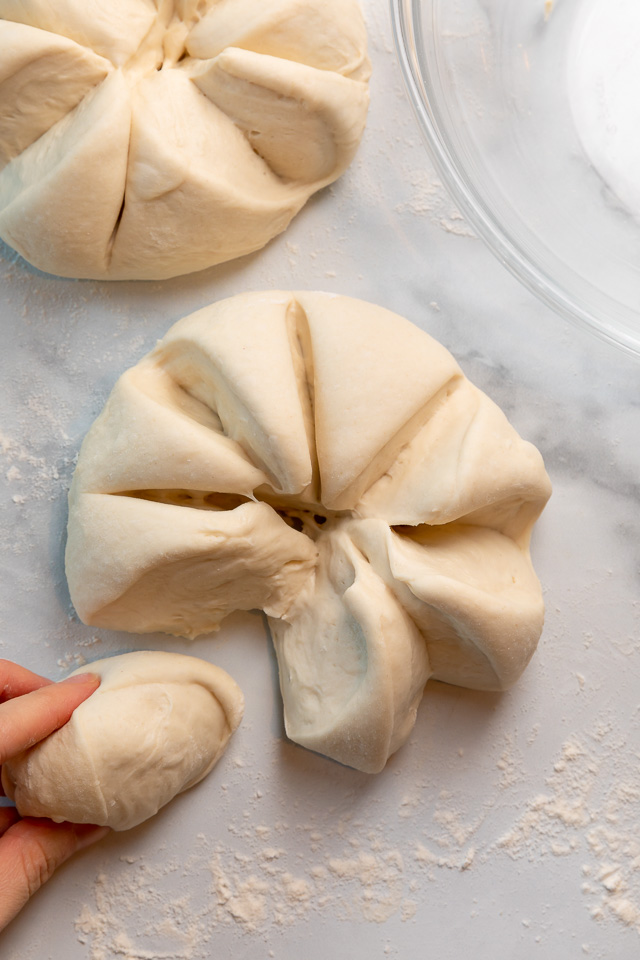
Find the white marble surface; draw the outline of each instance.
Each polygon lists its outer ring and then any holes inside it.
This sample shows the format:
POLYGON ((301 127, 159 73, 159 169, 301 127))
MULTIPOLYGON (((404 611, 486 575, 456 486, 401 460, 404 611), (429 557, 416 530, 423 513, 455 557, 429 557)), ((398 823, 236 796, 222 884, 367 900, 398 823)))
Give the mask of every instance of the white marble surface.
POLYGON ((74 663, 138 646, 185 650, 181 641, 96 631, 79 624, 70 607, 62 566, 67 491, 79 443, 118 375, 141 356, 175 319, 213 300, 249 289, 306 287, 341 292, 380 303, 407 316, 451 348, 468 375, 503 407, 521 433, 541 447, 556 490, 534 536, 533 557, 546 594, 547 621, 538 653, 521 682, 507 695, 486 695, 430 683, 412 740, 376 779, 353 772, 287 743, 283 737, 275 662, 262 619, 251 615, 232 616, 218 636, 187 647, 230 670, 246 692, 247 717, 223 762, 206 781, 138 830, 113 837, 65 866, 0 938, 2 960, 189 960, 233 956, 235 960, 416 957, 430 952, 446 960, 472 955, 479 960, 598 958, 630 960, 640 953, 640 645, 638 584, 640 575, 640 361, 561 321, 515 282, 461 221, 430 168, 395 65, 385 0, 366 0, 374 70, 369 126, 357 161, 341 181, 311 202, 285 234, 254 256, 193 276, 157 284, 70 282, 39 275, 3 247, 0 264, 2 300, 0 534, 0 654, 57 679, 74 663))

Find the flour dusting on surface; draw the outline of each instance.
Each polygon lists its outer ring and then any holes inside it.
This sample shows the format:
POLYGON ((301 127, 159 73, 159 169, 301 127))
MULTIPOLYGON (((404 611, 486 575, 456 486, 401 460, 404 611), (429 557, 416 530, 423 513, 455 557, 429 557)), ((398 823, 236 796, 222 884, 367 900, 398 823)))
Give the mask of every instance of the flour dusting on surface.
POLYGON ((86 947, 88 960, 122 957, 126 960, 204 960, 211 953, 208 945, 216 930, 234 928, 238 935, 259 936, 308 921, 318 912, 339 922, 382 924, 393 918, 405 923, 415 922, 431 887, 451 871, 462 875, 523 858, 533 863, 556 857, 573 858, 577 889, 592 920, 620 923, 640 933, 640 756, 616 739, 606 716, 602 716, 587 737, 569 736, 551 764, 541 792, 516 803, 510 828, 496 832, 497 814, 508 796, 522 789, 522 760, 509 735, 497 754, 496 765, 501 774, 494 793, 479 808, 446 790, 427 796, 424 789, 403 796, 393 814, 372 802, 357 817, 349 812, 298 824, 283 818, 269 825, 260 821, 259 806, 231 820, 229 843, 213 843, 202 833, 194 837, 194 848, 182 864, 178 853, 168 848, 158 864, 143 857, 122 859, 97 875, 90 900, 84 904, 76 919, 77 938, 86 947), (172 900, 171 887, 180 876, 189 877, 189 895, 172 900), (173 944, 173 953, 154 953, 154 937, 173 944))

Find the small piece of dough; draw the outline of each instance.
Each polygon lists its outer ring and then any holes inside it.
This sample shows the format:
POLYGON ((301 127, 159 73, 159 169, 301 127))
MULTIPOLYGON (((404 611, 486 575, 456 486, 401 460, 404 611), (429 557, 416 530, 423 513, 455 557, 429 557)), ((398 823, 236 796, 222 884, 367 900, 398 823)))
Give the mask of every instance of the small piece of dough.
POLYGON ((96 661, 73 672, 93 672, 101 676, 101 685, 90 698, 77 707, 68 723, 20 756, 5 763, 2 768, 2 784, 7 796, 14 800, 21 816, 47 817, 55 821, 106 825, 117 831, 126 830, 146 820, 177 795, 204 779, 223 754, 229 739, 241 721, 244 701, 241 691, 229 675, 216 666, 196 658, 171 653, 144 651, 96 661))
POLYGON ((408 321, 376 305, 323 293, 277 291, 241 295, 205 308, 178 322, 140 363, 123 375, 83 443, 72 487, 66 562, 71 597, 81 618, 92 625, 143 632, 159 631, 191 637, 217 629, 224 616, 236 609, 261 608, 268 616, 278 659, 287 733, 293 740, 358 769, 375 773, 409 736, 428 677, 485 690, 503 690, 517 680, 532 656, 543 626, 544 602, 528 551, 532 528, 551 491, 539 451, 519 437, 497 406, 468 381, 449 351, 408 321))

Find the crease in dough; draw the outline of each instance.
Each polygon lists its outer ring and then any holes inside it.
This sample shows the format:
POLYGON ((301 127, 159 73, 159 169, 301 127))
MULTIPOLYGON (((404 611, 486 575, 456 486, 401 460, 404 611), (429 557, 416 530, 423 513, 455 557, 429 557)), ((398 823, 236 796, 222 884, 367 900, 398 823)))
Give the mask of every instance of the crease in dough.
POLYGON ((107 269, 112 235, 123 201, 131 119, 131 106, 129 89, 120 71, 112 71, 100 85, 94 87, 81 102, 0 171, 0 236, 33 263, 46 259, 51 272, 64 274, 66 258, 73 256, 78 275, 99 274, 107 269), (37 228, 44 222, 54 223, 64 236, 64 243, 58 244, 54 236, 37 228), (105 142, 110 144, 110 163, 104 167, 105 142))
POLYGON ((243 132, 254 151, 264 159, 275 174, 286 180, 319 183, 346 170, 353 158, 363 133, 368 93, 365 84, 316 67, 290 63, 277 58, 243 49, 228 48, 213 59, 203 62, 190 71, 191 79, 202 92, 225 112, 243 132), (353 103, 360 101, 361 109, 354 112, 353 103))
POLYGON ((303 600, 281 618, 269 620, 278 661, 286 731, 292 740, 362 771, 373 774, 383 769, 389 756, 403 745, 413 728, 420 699, 431 671, 426 645, 415 625, 349 538, 338 532, 319 540, 319 561, 313 590, 308 590, 303 600))
POLYGON ((90 90, 106 77, 113 68, 108 61, 68 39, 23 24, 0 20, 0 47, 3 51, 3 59, 0 63, 0 170, 79 104, 90 90), (49 82, 48 76, 53 73, 57 78, 54 86, 49 82), (19 103, 19 110, 15 110, 15 102, 19 103))

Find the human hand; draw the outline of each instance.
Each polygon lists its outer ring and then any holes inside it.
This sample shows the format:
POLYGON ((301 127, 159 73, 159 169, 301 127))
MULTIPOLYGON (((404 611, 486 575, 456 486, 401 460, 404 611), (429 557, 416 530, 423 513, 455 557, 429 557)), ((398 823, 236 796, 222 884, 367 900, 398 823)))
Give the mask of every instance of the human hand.
MULTIPOLYGON (((14 807, 0 807, 0 931, 4 928, 55 870, 74 853, 92 844, 110 831, 107 827, 66 823, 57 824, 49 820, 26 817, 22 820, 14 807)), ((99 687, 100 679, 92 674, 77 675, 56 684, 9 661, 0 659, 0 773, 2 763, 29 748, 66 723, 75 709, 99 687)))

